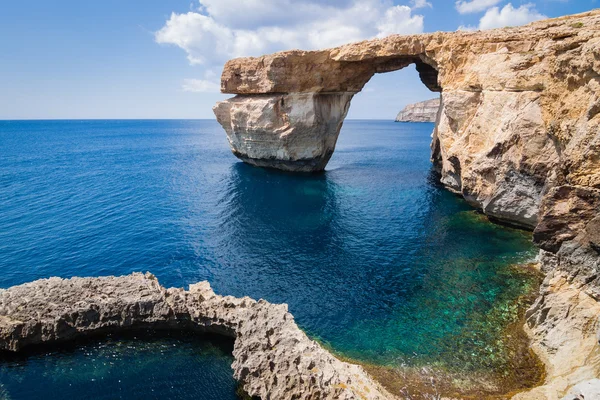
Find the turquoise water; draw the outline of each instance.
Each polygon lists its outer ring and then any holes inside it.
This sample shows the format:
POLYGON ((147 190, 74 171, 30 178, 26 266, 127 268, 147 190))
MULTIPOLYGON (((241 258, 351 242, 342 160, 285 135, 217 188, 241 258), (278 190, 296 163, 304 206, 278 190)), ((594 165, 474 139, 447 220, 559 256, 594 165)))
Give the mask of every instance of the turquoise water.
MULTIPOLYGON (((217 293, 286 302, 301 327, 340 355, 379 365, 437 365, 461 372, 502 370, 508 366, 501 330, 516 318, 516 300, 535 285, 533 277, 510 267, 535 256, 529 234, 488 223, 462 200, 440 187, 428 161, 431 124, 402 124, 385 121, 346 121, 337 148, 325 174, 296 175, 250 167, 231 156, 223 130, 213 121, 0 121, 0 288, 48 276, 88 276, 150 271, 166 286, 181 286, 208 279, 217 293)), ((67 358, 80 359, 76 352, 24 362, 10 373, 34 384, 31 376, 61 374, 60 364, 67 358)), ((165 367, 151 352, 139 352, 134 354, 159 371, 165 367)), ((235 390, 235 384, 226 379, 230 371, 221 368, 224 399, 235 390)), ((200 378, 176 395, 183 399, 204 383, 200 378)), ((65 383, 59 379, 43 383, 58 390, 65 383)), ((139 388, 129 394, 153 396, 139 388)), ((193 360, 198 370, 207 357, 193 360)), ((2 379, 6 380, 6 366, 2 366, 2 379)), ((82 369, 82 381, 91 373, 82 369)), ((11 384, 2 382, 10 394, 11 384)), ((139 373, 151 374, 149 367, 139 373)))

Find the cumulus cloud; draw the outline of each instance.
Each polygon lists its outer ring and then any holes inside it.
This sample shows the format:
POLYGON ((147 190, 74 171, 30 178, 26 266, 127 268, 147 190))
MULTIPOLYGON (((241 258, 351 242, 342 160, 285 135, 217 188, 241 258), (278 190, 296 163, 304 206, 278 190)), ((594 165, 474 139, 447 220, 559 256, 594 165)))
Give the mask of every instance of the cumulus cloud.
POLYGON ((154 34, 157 43, 176 45, 186 51, 189 63, 210 66, 220 65, 229 58, 244 56, 255 56, 280 50, 297 48, 314 49, 331 47, 350 42, 397 33, 402 34, 423 32, 423 17, 412 13, 413 8, 427 6, 427 1, 417 0, 412 2, 413 7, 396 5, 390 0, 200 0, 198 9, 185 13, 173 13, 162 28, 154 34))
POLYGON ((211 93, 216 93, 220 92, 220 84, 215 81, 196 79, 185 79, 182 85, 182 91, 192 92, 211 93))
POLYGON ((429 2, 425 0, 411 0, 411 7, 412 9, 427 8, 425 7, 433 8, 432 4, 429 2))
POLYGON ((534 8, 535 4, 525 4, 515 9, 510 2, 501 9, 494 7, 488 10, 480 20, 479 29, 483 30, 508 26, 516 26, 547 18, 548 17, 540 13, 534 8))
POLYGON ((418 15, 412 16, 411 13, 411 8, 404 6, 396 6, 386 10, 383 17, 377 25, 379 32, 377 37, 384 37, 393 34, 404 33, 421 32, 423 25, 423 16, 418 15))
POLYGON ((491 7, 496 5, 503 0, 473 0, 469 1, 463 0, 459 0, 461 1, 456 1, 455 6, 458 12, 461 14, 475 13, 483 11, 491 7))

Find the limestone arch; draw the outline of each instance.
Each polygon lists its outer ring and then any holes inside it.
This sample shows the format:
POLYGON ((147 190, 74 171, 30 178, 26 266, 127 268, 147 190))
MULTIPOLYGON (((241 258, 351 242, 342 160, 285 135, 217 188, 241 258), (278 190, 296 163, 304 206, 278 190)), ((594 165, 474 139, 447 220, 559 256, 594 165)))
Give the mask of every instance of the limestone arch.
POLYGON ((233 98, 218 103, 213 109, 218 120, 226 132, 232 152, 243 161, 252 165, 296 172, 319 172, 324 170, 333 153, 343 123, 354 95, 360 92, 368 81, 376 74, 400 70, 414 64, 423 84, 432 92, 442 92, 437 65, 435 61, 424 53, 406 54, 363 61, 341 61, 332 59, 328 51, 314 52, 318 57, 305 57, 306 52, 294 51, 263 57, 253 66, 245 65, 231 73, 226 67, 222 80, 222 91, 237 94, 233 98), (284 77, 283 83, 276 77, 284 77))

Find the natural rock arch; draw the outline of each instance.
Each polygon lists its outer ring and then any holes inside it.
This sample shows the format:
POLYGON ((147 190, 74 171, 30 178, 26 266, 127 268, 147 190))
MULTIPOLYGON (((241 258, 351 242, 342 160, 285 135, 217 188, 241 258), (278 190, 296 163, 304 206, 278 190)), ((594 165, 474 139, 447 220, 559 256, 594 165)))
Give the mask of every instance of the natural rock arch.
POLYGON ((219 103, 213 108, 218 120, 226 131, 233 153, 248 164, 292 171, 312 172, 323 170, 331 156, 351 99, 375 73, 394 71, 415 63, 424 84, 432 90, 442 92, 441 106, 432 141, 432 157, 441 174, 441 182, 493 218, 531 229, 541 225, 539 211, 545 194, 550 188, 568 183, 587 187, 600 185, 600 174, 589 172, 600 167, 595 158, 584 157, 577 150, 596 138, 600 108, 597 104, 599 62, 595 54, 599 40, 599 12, 589 13, 535 23, 524 27, 478 32, 459 32, 387 37, 319 51, 288 51, 260 57, 235 59, 226 63, 222 76, 222 92, 236 94, 233 98, 219 103), (569 165, 568 172, 560 168, 569 165))
POLYGON ((297 172, 316 172, 324 170, 335 148, 338 136, 352 99, 375 74, 400 70, 414 63, 422 81, 431 91, 442 92, 435 63, 423 53, 414 52, 356 62, 337 61, 331 58, 327 51, 317 52, 292 52, 263 57, 254 65, 239 65, 232 71, 226 67, 223 77, 223 91, 239 94, 231 99, 217 104, 214 109, 217 118, 227 132, 232 151, 240 159, 255 166, 268 167, 297 172), (262 74, 261 68, 266 68, 265 76, 288 76, 291 80, 285 86, 275 79, 257 84, 252 74, 262 74))

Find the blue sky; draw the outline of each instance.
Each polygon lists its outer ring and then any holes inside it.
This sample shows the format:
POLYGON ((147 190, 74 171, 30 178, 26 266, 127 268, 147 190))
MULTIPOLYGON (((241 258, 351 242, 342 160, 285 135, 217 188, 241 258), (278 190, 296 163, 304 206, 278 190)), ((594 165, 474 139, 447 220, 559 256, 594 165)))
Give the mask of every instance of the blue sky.
MULTIPOLYGON (((223 62, 232 57, 261 54, 289 48, 319 48, 395 33, 411 33, 483 28, 520 24, 547 16, 553 17, 586 11, 599 6, 596 0, 539 0, 535 1, 471 0, 452 1, 448 0, 203 0, 199 1, 161 0, 130 1, 105 0, 101 2, 65 0, 28 2, 0 0, 0 119, 165 118, 212 118, 212 107, 216 101, 229 97, 216 91, 223 62)), ((420 82, 413 67, 400 71, 375 76, 353 100, 349 118, 392 118, 406 104, 433 96, 420 82)))

